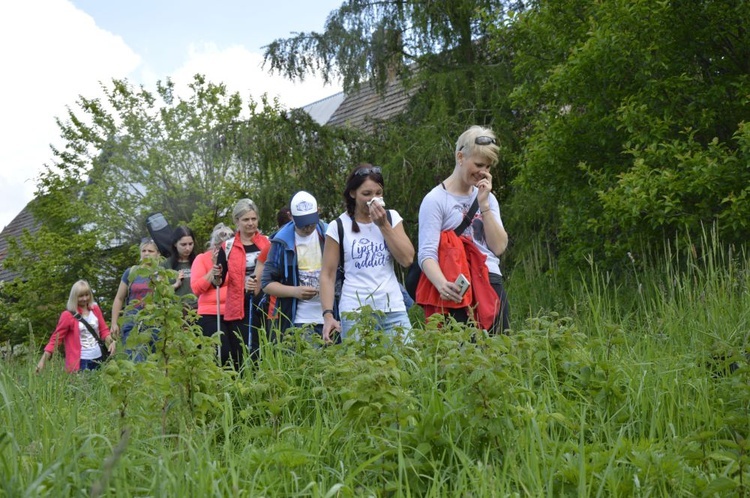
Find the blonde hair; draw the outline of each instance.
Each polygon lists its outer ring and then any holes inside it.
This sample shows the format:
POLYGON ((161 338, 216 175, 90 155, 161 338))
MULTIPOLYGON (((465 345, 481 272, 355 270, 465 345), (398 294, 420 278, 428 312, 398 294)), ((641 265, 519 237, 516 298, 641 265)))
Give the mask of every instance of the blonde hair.
POLYGON ((256 205, 251 199, 247 198, 243 198, 238 201, 235 205, 233 211, 233 221, 237 224, 239 220, 244 214, 248 212, 253 211, 258 215, 258 210, 256 205))
POLYGON ((78 309, 78 297, 86 293, 90 294, 91 298, 89 302, 89 310, 95 303, 92 290, 88 282, 84 280, 79 280, 72 285, 66 309, 71 312, 76 313, 78 309))
POLYGON ((474 125, 461 134, 456 143, 455 155, 461 152, 467 157, 479 156, 487 159, 492 166, 496 165, 499 159, 499 147, 496 142, 496 136, 492 130, 478 125, 474 125), (486 145, 476 144, 477 137, 489 137, 493 142, 486 145))
POLYGON ((235 232, 229 227, 222 223, 218 223, 214 228, 211 235, 209 245, 210 248, 214 248, 219 247, 221 243, 233 237, 235 232))

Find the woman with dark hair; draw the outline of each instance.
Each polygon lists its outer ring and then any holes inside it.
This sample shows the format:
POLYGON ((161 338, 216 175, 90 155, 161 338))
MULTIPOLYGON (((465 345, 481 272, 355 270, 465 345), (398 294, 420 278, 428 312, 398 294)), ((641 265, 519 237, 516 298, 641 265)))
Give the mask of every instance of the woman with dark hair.
POLYGON ((166 268, 174 270, 178 272, 177 277, 173 285, 176 294, 180 296, 184 296, 192 293, 191 284, 191 268, 196 256, 195 249, 195 238, 191 229, 186 226, 179 226, 174 229, 172 237, 170 256, 164 263, 166 268))
POLYGON ((328 226, 320 280, 322 313, 324 318, 323 337, 329 343, 332 339, 331 334, 333 330, 339 330, 343 339, 356 323, 351 314, 366 305, 384 313, 379 318, 378 328, 388 334, 393 334, 399 329, 408 332, 411 326, 398 279, 394 270, 394 260, 404 267, 408 267, 413 261, 415 250, 404 229, 401 216, 394 210, 387 211, 383 200, 384 180, 380 168, 369 164, 360 164, 349 174, 343 195, 347 211, 328 226), (334 316, 334 288, 341 253, 343 256, 344 280, 339 303, 340 323, 334 316), (343 240, 339 236, 339 225, 342 227, 343 240))

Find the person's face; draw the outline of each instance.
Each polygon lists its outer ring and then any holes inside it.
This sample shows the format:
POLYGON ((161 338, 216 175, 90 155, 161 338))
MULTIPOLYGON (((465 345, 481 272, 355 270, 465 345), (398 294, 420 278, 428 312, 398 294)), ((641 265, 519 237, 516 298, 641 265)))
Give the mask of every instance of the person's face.
POLYGON ((247 236, 254 236, 258 229, 258 219, 256 211, 248 211, 241 216, 238 220, 238 224, 241 234, 247 236))
POLYGON ((314 230, 315 232, 316 224, 311 224, 303 227, 297 227, 295 224, 295 230, 297 234, 304 237, 309 236, 314 230))
POLYGON ((178 255, 179 259, 187 260, 192 252, 194 247, 194 239, 190 236, 183 236, 175 245, 178 255))
POLYGON ((355 200, 357 209, 369 213, 369 208, 367 204, 373 197, 383 197, 383 187, 376 182, 368 178, 357 189, 350 194, 355 200))
POLYGON ((486 175, 489 171, 491 166, 491 162, 485 158, 480 156, 465 156, 463 152, 459 152, 458 155, 459 163, 463 171, 464 180, 467 184, 476 185, 480 180, 484 179, 486 175))
POLYGON ((140 252, 141 260, 151 257, 155 257, 159 254, 155 244, 146 244, 141 248, 140 252))
POLYGON ((78 307, 83 308, 87 308, 90 302, 92 297, 91 292, 88 288, 79 292, 77 300, 78 307))

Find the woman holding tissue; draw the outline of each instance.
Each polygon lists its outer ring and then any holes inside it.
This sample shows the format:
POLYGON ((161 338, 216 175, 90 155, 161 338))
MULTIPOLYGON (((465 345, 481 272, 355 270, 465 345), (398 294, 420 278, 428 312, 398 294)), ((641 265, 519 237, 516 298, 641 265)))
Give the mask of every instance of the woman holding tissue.
POLYGON ((413 262, 415 250, 404 229, 401 216, 394 210, 386 210, 384 199, 384 180, 380 168, 369 164, 360 164, 348 176, 344 193, 346 211, 327 227, 320 282, 322 315, 324 319, 323 337, 326 342, 332 342, 334 331, 339 331, 343 340, 356 324, 356 312, 365 304, 384 313, 379 318, 378 328, 388 334, 394 335, 398 330, 408 333, 411 327, 400 286, 394 268, 394 260, 406 268, 413 262), (334 291, 337 269, 343 255, 344 279, 339 303, 340 321, 336 319, 334 308, 334 291))

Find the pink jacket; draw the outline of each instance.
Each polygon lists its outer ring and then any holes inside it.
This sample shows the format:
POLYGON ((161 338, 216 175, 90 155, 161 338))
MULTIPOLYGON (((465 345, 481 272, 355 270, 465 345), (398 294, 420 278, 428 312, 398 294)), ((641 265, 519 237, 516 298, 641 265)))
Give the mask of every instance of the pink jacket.
MULTIPOLYGON (((191 272, 191 285, 192 291, 198 298, 198 308, 197 310, 200 315, 209 315, 216 316, 217 311, 216 292, 215 286, 209 282, 205 280, 204 276, 211 270, 213 265, 212 256, 213 251, 210 250, 196 256, 192 265, 191 272)), ((225 311, 227 292, 227 285, 220 287, 219 296, 220 314, 223 315, 225 311)))
MULTIPOLYGON (((65 351, 65 368, 70 372, 74 372, 80 369, 81 346, 79 322, 70 311, 65 310, 61 315, 55 330, 52 334, 48 343, 44 350, 52 355, 59 344, 62 343, 65 351)), ((110 336, 110 331, 98 305, 94 304, 91 309, 98 320, 99 324, 99 332, 103 340, 110 336)), ((77 312, 82 313, 82 309, 79 308, 77 312)))

